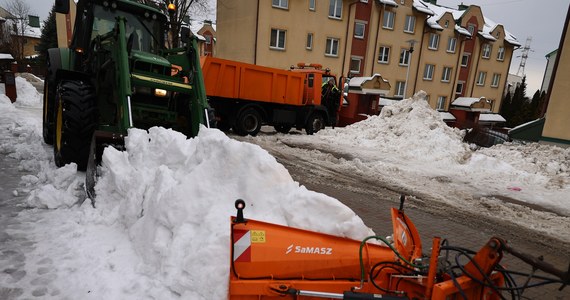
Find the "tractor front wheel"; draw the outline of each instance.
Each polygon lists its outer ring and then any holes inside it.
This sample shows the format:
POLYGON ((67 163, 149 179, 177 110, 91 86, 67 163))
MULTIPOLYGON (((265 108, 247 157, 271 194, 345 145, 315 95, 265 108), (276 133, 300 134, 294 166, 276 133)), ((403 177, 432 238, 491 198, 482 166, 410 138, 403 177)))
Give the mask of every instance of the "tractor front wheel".
POLYGON ((93 88, 88 82, 68 80, 60 83, 57 90, 54 135, 54 160, 56 165, 60 167, 72 162, 76 163, 78 170, 86 170, 91 140, 94 131, 97 123, 96 118, 95 93, 93 88))

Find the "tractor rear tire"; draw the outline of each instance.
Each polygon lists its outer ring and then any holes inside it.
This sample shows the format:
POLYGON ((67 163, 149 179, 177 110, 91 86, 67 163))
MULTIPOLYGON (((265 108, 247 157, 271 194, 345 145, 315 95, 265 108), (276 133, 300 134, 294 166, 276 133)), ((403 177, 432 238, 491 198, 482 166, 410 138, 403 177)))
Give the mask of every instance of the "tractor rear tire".
POLYGON ((262 120, 261 116, 258 111, 254 108, 248 108, 240 113, 236 122, 235 129, 236 133, 242 136, 250 135, 255 137, 259 132, 261 128, 262 124, 262 120))
POLYGON ((86 169, 89 155, 90 145, 93 133, 97 124, 97 119, 95 101, 95 92, 92 86, 88 83, 84 81, 67 80, 60 83, 57 90, 57 102, 54 133, 54 159, 56 166, 60 167, 73 162, 77 164, 77 169, 83 171, 86 169))
POLYGON ((53 121, 55 113, 54 114, 55 98, 55 94, 52 84, 46 75, 44 83, 43 107, 42 118, 42 134, 44 142, 49 145, 53 145, 53 141, 54 133, 53 134, 54 126, 54 121, 53 121))
POLYGON ((308 135, 312 135, 320 130, 325 128, 325 121, 323 116, 321 113, 315 112, 309 118, 306 124, 305 130, 308 135))
POLYGON ((55 76, 54 72, 51 68, 58 68, 57 63, 51 61, 51 58, 48 54, 47 61, 47 65, 44 83, 43 107, 42 120, 42 134, 44 142, 49 145, 53 145, 54 128, 55 108, 56 100, 55 102, 56 94, 55 88, 56 88, 55 76))

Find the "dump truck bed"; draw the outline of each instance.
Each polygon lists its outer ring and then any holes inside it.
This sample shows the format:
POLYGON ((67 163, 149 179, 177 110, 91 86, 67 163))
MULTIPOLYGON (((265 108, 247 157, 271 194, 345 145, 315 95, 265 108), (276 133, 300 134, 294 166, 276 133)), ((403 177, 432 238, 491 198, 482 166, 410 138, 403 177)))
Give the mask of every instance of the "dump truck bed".
POLYGON ((201 57, 201 66, 203 71, 207 97, 214 97, 247 100, 299 106, 304 105, 303 100, 303 91, 305 74, 278 69, 260 66, 234 61, 211 57, 201 57))

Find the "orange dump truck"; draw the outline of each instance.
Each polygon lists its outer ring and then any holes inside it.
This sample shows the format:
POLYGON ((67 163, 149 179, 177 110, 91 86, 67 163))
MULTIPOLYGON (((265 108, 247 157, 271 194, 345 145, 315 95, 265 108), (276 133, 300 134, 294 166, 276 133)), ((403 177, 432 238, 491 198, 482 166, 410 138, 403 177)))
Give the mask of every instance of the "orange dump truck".
POLYGON ((278 132, 287 133, 293 127, 299 130, 304 128, 308 134, 312 134, 327 126, 332 126, 336 125, 342 95, 336 87, 337 81, 336 77, 319 65, 313 64, 300 64, 290 70, 284 70, 260 66, 234 61, 210 57, 202 57, 201 62, 207 96, 210 104, 216 112, 216 120, 219 128, 224 131, 231 129, 238 134, 255 136, 260 130, 262 125, 272 125, 278 132))

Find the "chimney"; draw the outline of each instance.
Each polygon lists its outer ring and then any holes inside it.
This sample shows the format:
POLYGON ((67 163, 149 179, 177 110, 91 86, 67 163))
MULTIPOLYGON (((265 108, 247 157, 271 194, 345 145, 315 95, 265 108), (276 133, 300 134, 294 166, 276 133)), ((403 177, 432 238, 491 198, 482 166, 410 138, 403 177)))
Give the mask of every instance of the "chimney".
POLYGON ((458 5, 458 10, 463 11, 468 9, 469 5, 465 5, 462 1, 462 3, 458 5))

